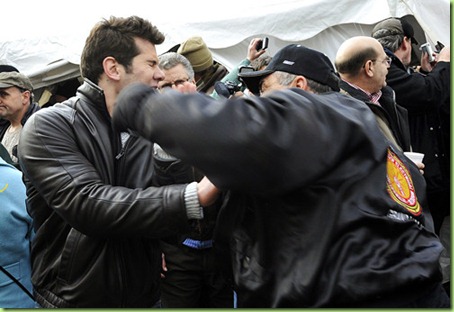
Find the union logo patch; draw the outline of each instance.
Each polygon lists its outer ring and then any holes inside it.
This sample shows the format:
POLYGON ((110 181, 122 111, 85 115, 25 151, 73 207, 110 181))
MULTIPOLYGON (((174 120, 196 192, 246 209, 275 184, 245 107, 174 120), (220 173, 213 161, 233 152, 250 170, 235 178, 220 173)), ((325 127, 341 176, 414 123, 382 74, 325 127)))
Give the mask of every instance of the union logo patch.
POLYGON ((387 161, 387 190, 393 200, 402 206, 414 216, 418 216, 421 214, 422 210, 416 196, 414 185, 408 170, 401 160, 397 156, 397 155, 390 150, 388 150, 387 161))

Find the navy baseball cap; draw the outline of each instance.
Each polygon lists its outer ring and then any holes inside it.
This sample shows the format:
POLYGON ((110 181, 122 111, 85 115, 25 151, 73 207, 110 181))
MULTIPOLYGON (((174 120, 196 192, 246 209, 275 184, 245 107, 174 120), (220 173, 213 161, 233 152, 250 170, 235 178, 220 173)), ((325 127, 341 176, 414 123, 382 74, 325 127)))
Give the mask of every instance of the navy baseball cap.
POLYGON ((296 75, 300 75, 330 87, 335 91, 339 91, 339 79, 335 72, 334 66, 326 55, 318 51, 306 47, 299 44, 291 44, 278 51, 264 70, 242 73, 238 75, 243 81, 251 92, 255 94, 259 94, 260 81, 267 76, 277 71, 287 72, 296 75))

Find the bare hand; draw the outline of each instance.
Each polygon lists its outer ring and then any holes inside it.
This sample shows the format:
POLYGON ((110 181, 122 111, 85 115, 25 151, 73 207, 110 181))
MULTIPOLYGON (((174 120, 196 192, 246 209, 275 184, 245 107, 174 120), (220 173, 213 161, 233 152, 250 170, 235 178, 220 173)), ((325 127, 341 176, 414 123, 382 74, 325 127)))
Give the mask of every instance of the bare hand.
POLYGON ((187 81, 183 83, 178 85, 179 86, 173 86, 172 88, 182 93, 195 93, 197 90, 196 84, 193 82, 187 81))
POLYGON ((443 61, 444 62, 450 62, 450 48, 449 46, 445 46, 439 53, 437 56, 437 62, 443 61))
POLYGON ((427 72, 431 72, 436 63, 436 53, 434 53, 435 59, 435 61, 431 62, 429 62, 429 54, 425 52, 424 51, 421 55, 421 64, 420 68, 424 71, 427 72))
POLYGON ((433 67, 439 62, 450 62, 450 48, 449 46, 445 46, 439 53, 433 53, 434 57, 435 57, 435 61, 431 62, 429 62, 429 56, 427 53, 423 53, 421 57, 421 67, 424 71, 428 72, 432 71, 433 67))
POLYGON ((259 38, 256 38, 252 39, 248 47, 248 50, 247 59, 252 62, 252 61, 256 59, 263 54, 266 53, 266 50, 261 50, 257 51, 257 44, 263 39, 259 38))
POLYGON ((215 203, 220 194, 220 190, 213 184, 211 182, 207 177, 205 177, 199 182, 198 183, 198 196, 199 202, 202 207, 206 207, 211 205, 215 203))
POLYGON ((415 163, 419 170, 422 175, 424 175, 424 170, 422 170, 426 167, 425 166, 422 162, 417 162, 415 163))

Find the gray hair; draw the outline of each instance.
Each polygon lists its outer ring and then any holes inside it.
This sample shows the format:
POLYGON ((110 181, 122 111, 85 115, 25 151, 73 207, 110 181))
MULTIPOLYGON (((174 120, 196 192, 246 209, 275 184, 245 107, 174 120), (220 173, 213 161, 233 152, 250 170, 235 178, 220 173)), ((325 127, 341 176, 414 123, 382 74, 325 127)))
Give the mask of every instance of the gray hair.
POLYGON ((189 80, 195 79, 194 78, 194 71, 191 64, 187 58, 180 54, 173 52, 168 52, 159 56, 159 67, 163 70, 168 70, 180 64, 184 67, 188 76, 189 80))
MULTIPOLYGON (((307 81, 308 86, 313 93, 315 93, 319 94, 328 92, 333 91, 331 87, 328 86, 315 81, 309 78, 305 77, 307 81)), ((295 79, 298 75, 296 75, 289 73, 280 71, 276 71, 275 74, 277 81, 280 85, 288 87, 295 79)))

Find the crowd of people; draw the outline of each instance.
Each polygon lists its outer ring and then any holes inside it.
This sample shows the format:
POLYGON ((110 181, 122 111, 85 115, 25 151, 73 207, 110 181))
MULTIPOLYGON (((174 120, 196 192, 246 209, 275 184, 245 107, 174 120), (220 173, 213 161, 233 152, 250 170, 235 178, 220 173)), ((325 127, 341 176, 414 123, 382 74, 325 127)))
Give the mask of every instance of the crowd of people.
POLYGON ((253 37, 241 62, 230 72, 214 59, 202 36, 192 37, 159 56, 155 48, 166 38, 151 22, 138 16, 106 18, 93 26, 84 45, 80 65, 83 82, 75 81, 58 100, 54 97, 45 106, 35 103, 31 80, 12 66, 0 65, 0 200, 2 204, 0 248, 0 303, 1 307, 82 308, 299 308, 314 307, 349 308, 450 308, 450 223, 450 46, 435 51, 432 63, 424 53, 417 71, 409 65, 415 40, 412 26, 402 19, 389 18, 376 25, 370 36, 355 36, 344 41, 332 61, 322 52, 295 43, 284 47, 273 56, 259 48, 263 39, 253 37), (406 156, 407 151, 424 153, 424 161, 415 163, 406 156))

